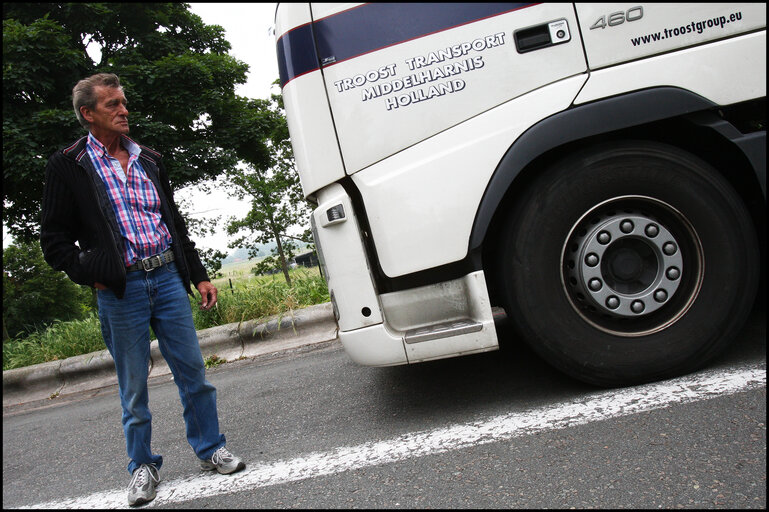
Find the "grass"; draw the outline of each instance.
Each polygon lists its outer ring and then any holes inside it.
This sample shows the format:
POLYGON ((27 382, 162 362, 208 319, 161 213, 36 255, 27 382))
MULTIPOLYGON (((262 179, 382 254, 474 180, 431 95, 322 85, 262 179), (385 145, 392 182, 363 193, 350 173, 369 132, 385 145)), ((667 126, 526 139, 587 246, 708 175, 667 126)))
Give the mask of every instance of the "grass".
POLYGON ((3 342, 3 370, 28 366, 35 364, 63 359, 74 356, 101 350, 105 348, 102 337, 98 317, 95 312, 91 312, 84 320, 62 322, 58 321, 43 331, 35 332, 23 339, 11 339, 3 342))
MULTIPOLYGON (((190 299, 194 324, 197 330, 230 323, 264 319, 270 316, 330 301, 325 281, 316 267, 309 269, 295 269, 290 272, 292 287, 288 286, 282 274, 267 276, 249 276, 245 271, 232 276, 213 280, 218 289, 217 305, 210 311, 200 311, 199 306, 199 295, 190 299)), ((3 344, 3 370, 18 368, 45 362, 58 360, 105 349, 96 312, 92 312, 84 320, 55 323, 46 330, 36 332, 24 338, 6 340, 3 344)), ((207 364, 218 365, 214 359, 207 364)))
POLYGON ((219 356, 215 354, 205 358, 204 363, 206 369, 214 368, 222 364, 228 362, 224 359, 219 357, 219 356))
POLYGON ((196 298, 193 302, 193 317, 197 330, 205 328, 250 320, 260 320, 272 315, 280 314, 288 311, 326 302, 330 300, 325 281, 320 275, 317 268, 311 269, 296 269, 291 271, 292 287, 288 286, 282 274, 267 276, 256 276, 241 278, 234 282, 231 289, 227 279, 213 280, 218 289, 218 299, 215 308, 207 312, 200 311, 196 298))

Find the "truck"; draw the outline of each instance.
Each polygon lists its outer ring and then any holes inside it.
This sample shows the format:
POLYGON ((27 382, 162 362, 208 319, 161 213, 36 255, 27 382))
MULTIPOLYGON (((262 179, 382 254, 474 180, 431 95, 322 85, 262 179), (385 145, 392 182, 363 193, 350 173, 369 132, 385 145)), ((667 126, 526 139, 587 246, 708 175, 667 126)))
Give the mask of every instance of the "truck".
POLYGON ((684 4, 636 3, 367 3, 361 4, 279 3, 275 20, 276 47, 286 118, 303 192, 314 208, 310 221, 343 347, 354 362, 370 366, 400 365, 492 351, 521 339, 549 364, 575 378, 599 386, 626 386, 696 371, 720 355, 742 329, 764 280, 766 187, 766 5, 762 3, 684 4))

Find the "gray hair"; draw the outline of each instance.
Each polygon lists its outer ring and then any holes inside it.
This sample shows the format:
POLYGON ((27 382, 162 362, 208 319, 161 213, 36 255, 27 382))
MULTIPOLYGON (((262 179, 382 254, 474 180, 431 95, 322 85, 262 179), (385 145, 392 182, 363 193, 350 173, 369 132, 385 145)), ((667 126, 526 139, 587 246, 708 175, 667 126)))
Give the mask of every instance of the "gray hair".
POLYGON ((80 111, 80 107, 84 106, 90 109, 95 109, 97 102, 97 97, 94 90, 94 86, 101 86, 117 88, 122 90, 119 78, 116 74, 108 73, 99 73, 79 81, 73 89, 72 94, 74 111, 79 122, 85 129, 90 129, 90 124, 83 117, 80 111))

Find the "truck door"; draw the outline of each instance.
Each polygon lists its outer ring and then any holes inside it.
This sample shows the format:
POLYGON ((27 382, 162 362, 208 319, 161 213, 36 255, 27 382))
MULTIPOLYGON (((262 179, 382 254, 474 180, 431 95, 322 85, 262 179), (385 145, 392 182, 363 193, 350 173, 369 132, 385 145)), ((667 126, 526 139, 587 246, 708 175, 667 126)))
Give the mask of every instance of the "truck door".
POLYGON ((573 4, 473 3, 430 4, 408 3, 372 3, 344 9, 350 4, 311 4, 315 40, 346 171, 351 174, 485 111, 534 90, 587 70, 573 4))

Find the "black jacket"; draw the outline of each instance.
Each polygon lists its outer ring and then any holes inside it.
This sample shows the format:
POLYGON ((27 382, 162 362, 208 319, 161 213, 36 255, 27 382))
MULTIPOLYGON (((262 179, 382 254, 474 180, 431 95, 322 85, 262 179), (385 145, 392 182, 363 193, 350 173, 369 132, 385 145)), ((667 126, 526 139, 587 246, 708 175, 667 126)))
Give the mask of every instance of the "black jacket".
MULTIPOLYGON (((86 136, 70 146, 53 154, 47 163, 42 208, 41 231, 41 245, 45 259, 54 269, 64 271, 75 283, 91 286, 96 282, 104 284, 122 298, 125 292, 126 280, 123 239, 105 186, 86 151, 86 136)), ((188 293, 192 294, 190 281, 196 285, 209 278, 175 204, 160 153, 140 144, 141 153, 139 157, 143 168, 155 186, 161 202, 161 216, 170 231, 176 263, 188 293)))

